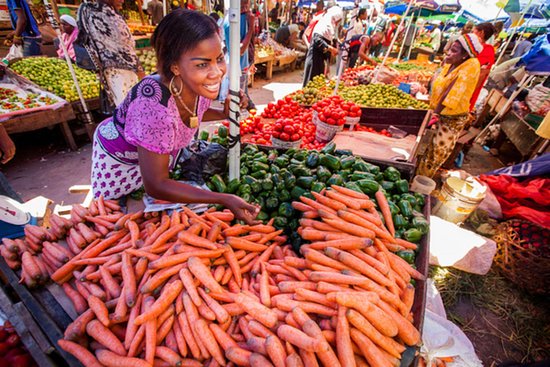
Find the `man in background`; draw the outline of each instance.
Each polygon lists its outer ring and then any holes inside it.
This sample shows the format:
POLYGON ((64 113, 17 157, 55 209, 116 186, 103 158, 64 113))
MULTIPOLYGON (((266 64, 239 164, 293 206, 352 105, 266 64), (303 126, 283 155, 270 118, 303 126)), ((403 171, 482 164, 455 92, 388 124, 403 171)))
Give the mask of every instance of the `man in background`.
POLYGON ((304 43, 300 43, 299 34, 305 30, 305 22, 299 22, 296 24, 292 24, 280 27, 277 31, 275 35, 275 41, 279 43, 288 48, 296 49, 303 52, 307 52, 307 48, 304 43))
POLYGON ((15 30, 8 34, 6 38, 13 40, 13 44, 23 46, 23 56, 25 57, 41 55, 41 51, 42 37, 35 19, 26 0, 7 0, 7 4, 13 29, 15 30))
POLYGON ((150 0, 147 6, 147 13, 150 15, 151 19, 151 23, 155 26, 159 24, 163 17, 164 16, 163 5, 159 0, 150 0))

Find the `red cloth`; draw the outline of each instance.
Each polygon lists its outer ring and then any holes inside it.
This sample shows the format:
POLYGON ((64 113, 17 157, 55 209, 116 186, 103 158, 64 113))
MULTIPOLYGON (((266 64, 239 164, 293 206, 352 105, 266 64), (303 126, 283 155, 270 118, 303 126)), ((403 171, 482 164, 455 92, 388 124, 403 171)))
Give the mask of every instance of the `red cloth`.
MULTIPOLYGON (((490 69, 495 62, 495 50, 493 46, 489 44, 484 44, 482 52, 477 57, 479 62, 481 66, 490 69)), ((478 98, 482 88, 485 82, 488 77, 488 73, 484 79, 479 85, 474 92, 471 98, 470 105, 470 111, 472 111, 478 98)))
POLYGON ((492 176, 484 175, 480 175, 480 179, 486 183, 491 189, 497 198, 500 204, 504 218, 520 218, 525 219, 549 229, 550 227, 550 179, 538 177, 522 181, 507 175, 492 176))
POLYGON ((398 27, 392 22, 391 22, 385 34, 385 38, 382 44, 385 47, 389 47, 391 43, 393 34, 395 30, 398 27))

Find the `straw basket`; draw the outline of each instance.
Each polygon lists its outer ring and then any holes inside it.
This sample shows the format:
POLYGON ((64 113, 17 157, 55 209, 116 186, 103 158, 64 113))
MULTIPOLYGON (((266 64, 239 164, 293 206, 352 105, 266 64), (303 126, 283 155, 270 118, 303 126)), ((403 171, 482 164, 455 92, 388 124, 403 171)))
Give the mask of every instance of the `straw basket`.
POLYGON ((506 278, 530 293, 542 295, 550 295, 550 244, 548 240, 550 237, 550 230, 546 229, 531 222, 517 219, 513 219, 506 222, 502 223, 498 234, 493 238, 497 243, 498 248, 495 257, 495 263, 500 269, 506 278))

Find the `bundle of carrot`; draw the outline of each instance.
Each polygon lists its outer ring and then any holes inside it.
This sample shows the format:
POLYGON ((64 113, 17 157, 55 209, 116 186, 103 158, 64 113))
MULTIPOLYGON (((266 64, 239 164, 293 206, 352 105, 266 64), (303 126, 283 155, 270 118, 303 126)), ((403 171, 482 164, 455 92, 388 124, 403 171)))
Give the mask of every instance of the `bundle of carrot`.
POLYGON ((46 282, 56 269, 80 252, 89 244, 108 234, 113 228, 113 223, 124 215, 120 212, 120 207, 115 201, 99 199, 94 200, 88 208, 78 205, 73 206, 69 219, 54 214, 49 217, 49 225, 45 227, 33 225, 26 225, 24 229, 26 239, 13 239, 3 238, 0 247, 0 253, 10 268, 16 270, 21 268, 21 281, 31 288, 46 282), (63 246, 57 243, 58 240, 65 240, 68 246, 63 246))
MULTIPOLYGON (((405 345, 417 345, 421 336, 412 324, 410 312, 415 289, 409 285, 410 276, 421 278, 410 266, 396 260, 386 248, 394 242, 388 236, 382 241, 375 236, 346 235, 341 224, 358 225, 332 217, 331 227, 314 230, 333 234, 303 247, 304 258, 298 257, 286 243, 286 238, 269 223, 265 225, 230 225, 234 218, 230 212, 208 211, 200 216, 185 208, 182 213, 127 214, 111 220, 110 232, 89 244, 53 272, 51 278, 61 285, 80 315, 67 328, 59 346, 76 357, 86 366, 296 366, 397 366, 405 345)), ((319 201, 306 202, 308 213, 334 212, 319 201)), ((303 224, 302 235, 314 229, 303 224)), ((368 199, 354 197, 363 206, 368 199)))

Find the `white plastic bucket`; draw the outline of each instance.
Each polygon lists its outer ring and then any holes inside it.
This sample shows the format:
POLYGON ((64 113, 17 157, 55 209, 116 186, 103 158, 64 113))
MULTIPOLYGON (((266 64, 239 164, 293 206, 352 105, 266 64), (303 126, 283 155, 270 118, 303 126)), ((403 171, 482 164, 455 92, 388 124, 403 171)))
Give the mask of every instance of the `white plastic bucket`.
POLYGON ((434 190, 436 186, 436 182, 427 176, 418 175, 416 176, 415 176, 412 182, 410 190, 414 192, 421 193, 421 194, 430 195, 433 190, 434 190))
POLYGON ((301 146, 302 140, 303 139, 301 139, 297 141, 285 141, 275 138, 272 135, 271 139, 272 145, 274 148, 285 149, 298 148, 301 146))
POLYGON ((316 140, 322 142, 329 142, 333 139, 337 132, 342 131, 344 127, 343 125, 330 125, 323 122, 317 118, 314 118, 313 120, 316 127, 316 140))
POLYGON ((439 217, 450 222, 457 224, 463 223, 468 217, 477 207, 485 197, 487 186, 477 179, 472 176, 467 176, 466 178, 451 176, 446 179, 440 191, 438 204, 434 208, 433 213, 439 217))
POLYGON ((346 116, 345 119, 345 126, 349 126, 349 131, 353 131, 355 127, 356 124, 359 123, 360 119, 360 117, 350 117, 346 116))

